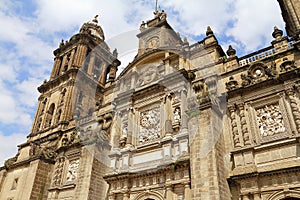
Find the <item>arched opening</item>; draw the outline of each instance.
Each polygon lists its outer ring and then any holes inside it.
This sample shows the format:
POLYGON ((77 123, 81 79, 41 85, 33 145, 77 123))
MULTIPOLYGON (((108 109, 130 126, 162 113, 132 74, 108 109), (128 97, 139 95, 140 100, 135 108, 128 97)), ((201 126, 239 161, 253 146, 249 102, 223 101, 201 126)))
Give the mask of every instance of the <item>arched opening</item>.
POLYGON ((50 127, 53 119, 53 114, 55 109, 55 105, 56 104, 52 103, 49 108, 47 112, 45 124, 45 128, 49 127, 49 125, 50 127))
POLYGON ((145 192, 138 194, 135 198, 135 200, 162 200, 164 199, 162 195, 158 192, 154 191, 150 192, 145 192))

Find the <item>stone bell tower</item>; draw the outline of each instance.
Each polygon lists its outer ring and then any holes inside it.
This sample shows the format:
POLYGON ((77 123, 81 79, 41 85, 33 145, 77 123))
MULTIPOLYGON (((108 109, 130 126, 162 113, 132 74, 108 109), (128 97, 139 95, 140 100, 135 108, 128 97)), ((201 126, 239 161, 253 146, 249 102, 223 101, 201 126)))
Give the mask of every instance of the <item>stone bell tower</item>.
POLYGON ((288 35, 292 37, 298 35, 300 32, 300 17, 299 19, 300 13, 300 1, 298 0, 278 0, 279 3, 281 8, 283 18, 286 24, 286 30, 288 35))
MULTIPOLYGON (((31 131, 26 142, 19 145, 18 155, 6 161, 4 167, 0 168, 0 199, 57 199, 72 198, 76 196, 80 199, 87 199, 90 195, 87 187, 91 188, 95 187, 101 190, 105 185, 100 181, 92 186, 89 186, 94 173, 92 169, 86 172, 85 170, 94 165, 94 160, 90 152, 85 147, 86 144, 79 138, 77 122, 86 117, 93 116, 95 109, 95 104, 101 100, 106 86, 111 84, 115 80, 117 68, 121 63, 117 58, 117 51, 110 52, 109 48, 105 41, 103 30, 98 24, 97 15, 93 20, 85 23, 81 27, 79 33, 74 35, 67 41, 62 40, 58 47, 54 52, 54 63, 51 75, 49 81, 45 80, 42 85, 37 88, 40 93, 38 100, 38 105, 31 131), (92 173, 90 177, 84 173, 92 173), (93 94, 87 93, 92 91, 93 94)), ((97 170, 104 170, 99 166, 97 170)))
POLYGON ((105 37, 102 29, 98 24, 97 16, 91 21, 83 24, 80 30, 80 33, 75 35, 68 41, 61 41, 59 48, 54 51, 55 56, 53 69, 49 81, 45 81, 38 89, 41 94, 39 98, 38 107, 30 136, 31 137, 49 130, 65 128, 70 127, 73 116, 77 117, 86 115, 91 112, 92 106, 89 108, 85 107, 95 101, 88 95, 84 95, 84 89, 79 83, 84 79, 90 81, 92 85, 99 84, 95 99, 99 99, 101 95, 101 88, 103 89, 106 82, 114 80, 116 73, 116 68, 119 63, 116 59, 116 55, 111 54, 109 48, 104 41, 105 37), (79 77, 78 72, 79 70, 81 75, 79 77))

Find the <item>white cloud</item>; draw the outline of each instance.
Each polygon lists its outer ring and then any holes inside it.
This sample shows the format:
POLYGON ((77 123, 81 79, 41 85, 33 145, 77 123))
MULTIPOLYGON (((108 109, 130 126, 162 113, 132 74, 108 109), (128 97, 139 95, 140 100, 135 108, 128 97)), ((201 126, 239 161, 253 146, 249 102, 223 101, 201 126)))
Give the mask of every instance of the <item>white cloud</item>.
POLYGON ((0 166, 3 166, 5 160, 15 156, 17 152, 17 145, 23 143, 21 142, 25 142, 27 134, 18 133, 14 133, 10 135, 4 135, 4 134, 0 132, 0 145, 1 149, 0 154, 0 166))
POLYGON ((203 0, 194 0, 190 1, 180 0, 173 1, 169 0, 170 1, 162 1, 162 8, 166 10, 170 8, 173 12, 170 13, 169 19, 172 24, 176 25, 179 31, 185 34, 194 35, 200 35, 205 33, 207 26, 211 26, 216 33, 219 33, 226 29, 228 21, 232 20, 231 15, 229 10, 229 6, 233 4, 233 0, 209 0, 211 1, 203 0))
POLYGON ((246 51, 251 51, 256 50, 259 46, 266 45, 270 45, 272 38, 271 33, 272 35, 273 27, 276 25, 282 28, 284 27, 280 11, 278 2, 271 0, 266 0, 262 1, 260 0, 256 0, 246 1, 240 0, 235 3, 236 9, 233 10, 232 16, 235 21, 233 28, 227 29, 227 35, 233 37, 237 41, 242 43, 245 47, 246 51))

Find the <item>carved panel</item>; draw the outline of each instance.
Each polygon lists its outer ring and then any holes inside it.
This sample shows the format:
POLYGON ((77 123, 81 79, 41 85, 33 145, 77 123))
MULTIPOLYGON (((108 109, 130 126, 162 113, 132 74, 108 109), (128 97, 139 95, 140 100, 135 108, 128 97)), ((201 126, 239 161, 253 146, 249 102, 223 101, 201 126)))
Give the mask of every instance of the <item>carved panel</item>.
POLYGON ((158 104, 150 109, 144 111, 140 113, 140 125, 139 142, 141 143, 145 143, 153 141, 159 138, 160 138, 160 132, 161 128, 160 119, 160 108, 158 104))
POLYGON ((61 157, 57 159, 55 170, 52 182, 52 186, 59 186, 61 183, 62 174, 64 166, 65 158, 63 157, 61 157))
POLYGON ((77 179, 77 175, 79 166, 79 160, 74 160, 76 161, 71 161, 68 166, 66 178, 66 182, 72 182, 77 179))
POLYGON ((256 109, 256 115, 260 133, 263 136, 270 136, 276 134, 282 133, 286 131, 283 121, 283 117, 278 104, 274 104, 270 105, 267 105, 263 107, 256 109))

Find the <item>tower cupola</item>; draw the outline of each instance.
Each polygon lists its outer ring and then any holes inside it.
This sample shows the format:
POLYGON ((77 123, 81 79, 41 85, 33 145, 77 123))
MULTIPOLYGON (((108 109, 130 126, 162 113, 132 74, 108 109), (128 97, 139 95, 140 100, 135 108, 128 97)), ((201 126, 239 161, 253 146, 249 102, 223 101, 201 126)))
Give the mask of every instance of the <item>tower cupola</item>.
POLYGON ((80 33, 87 33, 92 35, 98 38, 99 38, 104 41, 105 40, 104 33, 101 27, 98 23, 98 15, 96 15, 93 20, 88 22, 84 23, 80 29, 80 33))

